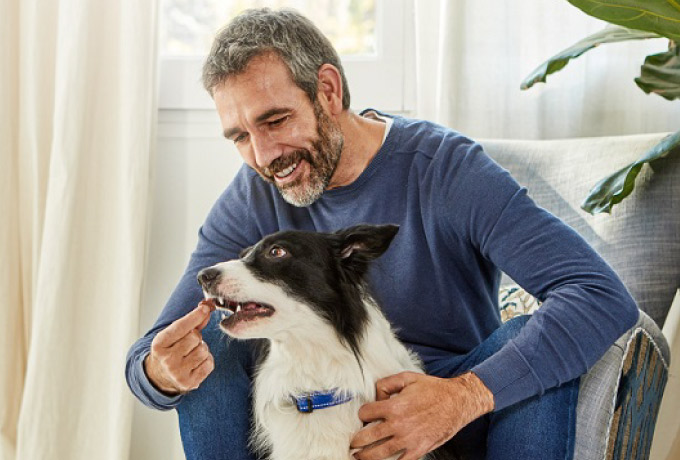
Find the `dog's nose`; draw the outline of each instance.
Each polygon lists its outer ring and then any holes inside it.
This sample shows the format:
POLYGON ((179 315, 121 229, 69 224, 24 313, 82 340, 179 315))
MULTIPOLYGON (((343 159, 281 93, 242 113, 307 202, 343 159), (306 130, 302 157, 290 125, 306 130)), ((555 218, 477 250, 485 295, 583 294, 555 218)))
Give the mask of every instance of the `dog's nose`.
POLYGON ((205 290, 209 290, 213 285, 217 283, 220 274, 220 270, 210 267, 200 271, 197 276, 198 281, 205 290))

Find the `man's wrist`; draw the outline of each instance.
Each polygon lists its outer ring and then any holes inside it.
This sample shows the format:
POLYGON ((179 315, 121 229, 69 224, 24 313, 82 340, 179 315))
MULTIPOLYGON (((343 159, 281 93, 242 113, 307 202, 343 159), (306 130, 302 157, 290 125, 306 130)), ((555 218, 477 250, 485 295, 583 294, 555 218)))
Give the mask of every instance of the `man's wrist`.
POLYGON ((492 412, 495 406, 493 394, 484 383, 477 375, 470 371, 456 377, 467 390, 470 397, 470 402, 473 407, 471 407, 475 412, 477 416, 476 418, 486 414, 492 412))

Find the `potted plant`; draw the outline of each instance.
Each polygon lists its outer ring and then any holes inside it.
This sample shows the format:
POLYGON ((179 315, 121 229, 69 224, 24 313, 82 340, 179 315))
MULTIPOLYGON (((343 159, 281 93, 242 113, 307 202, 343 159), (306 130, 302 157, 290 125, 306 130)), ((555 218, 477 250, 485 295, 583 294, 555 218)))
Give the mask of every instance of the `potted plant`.
MULTIPOLYGON (((566 66, 569 61, 602 44, 624 41, 664 37, 669 39, 668 50, 657 54, 647 56, 641 68, 641 75, 635 79, 635 83, 646 93, 654 93, 669 100, 680 99, 680 3, 676 0, 649 0, 645 1, 631 0, 567 0, 572 4, 590 15, 611 23, 605 29, 583 39, 552 57, 535 69, 521 84, 521 89, 526 90, 538 82, 545 82, 547 75, 557 72, 566 66)), ((644 163, 650 163, 671 153, 680 143, 680 131, 668 136, 634 162, 598 182, 591 190, 581 206, 586 211, 592 214, 611 211, 612 207, 621 201, 633 191, 636 178, 644 163)))

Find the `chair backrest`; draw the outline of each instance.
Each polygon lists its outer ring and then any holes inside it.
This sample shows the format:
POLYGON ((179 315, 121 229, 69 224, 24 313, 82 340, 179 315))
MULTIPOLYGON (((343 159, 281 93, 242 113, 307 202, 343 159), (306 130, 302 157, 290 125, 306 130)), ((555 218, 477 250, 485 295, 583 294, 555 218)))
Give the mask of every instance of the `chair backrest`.
POLYGON ((680 286, 680 151, 676 151, 650 166, 645 164, 637 179, 634 193, 614 207, 611 214, 590 215, 579 207, 593 185, 601 179, 636 160, 663 138, 665 134, 531 141, 501 140, 486 140, 481 142, 488 154, 511 173, 528 191, 537 204, 559 217, 582 235, 619 274, 640 307, 662 327, 676 291, 680 286))

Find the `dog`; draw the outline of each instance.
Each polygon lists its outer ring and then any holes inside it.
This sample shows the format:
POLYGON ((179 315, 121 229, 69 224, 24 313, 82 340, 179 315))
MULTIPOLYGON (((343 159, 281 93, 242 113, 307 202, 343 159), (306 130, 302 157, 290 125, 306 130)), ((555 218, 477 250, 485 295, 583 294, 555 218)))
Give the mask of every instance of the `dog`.
POLYGON ((354 458, 349 448, 352 437, 363 425, 357 414, 361 405, 376 400, 376 380, 404 371, 423 372, 419 358, 399 341, 368 287, 366 274, 371 262, 387 250, 399 227, 395 225, 360 225, 329 233, 283 231, 270 235, 240 253, 239 259, 221 263, 202 270, 197 276, 207 302, 213 303, 222 316, 219 328, 235 339, 267 339, 258 361, 253 383, 254 424, 251 437, 251 447, 262 456, 274 460, 346 460, 354 458))

